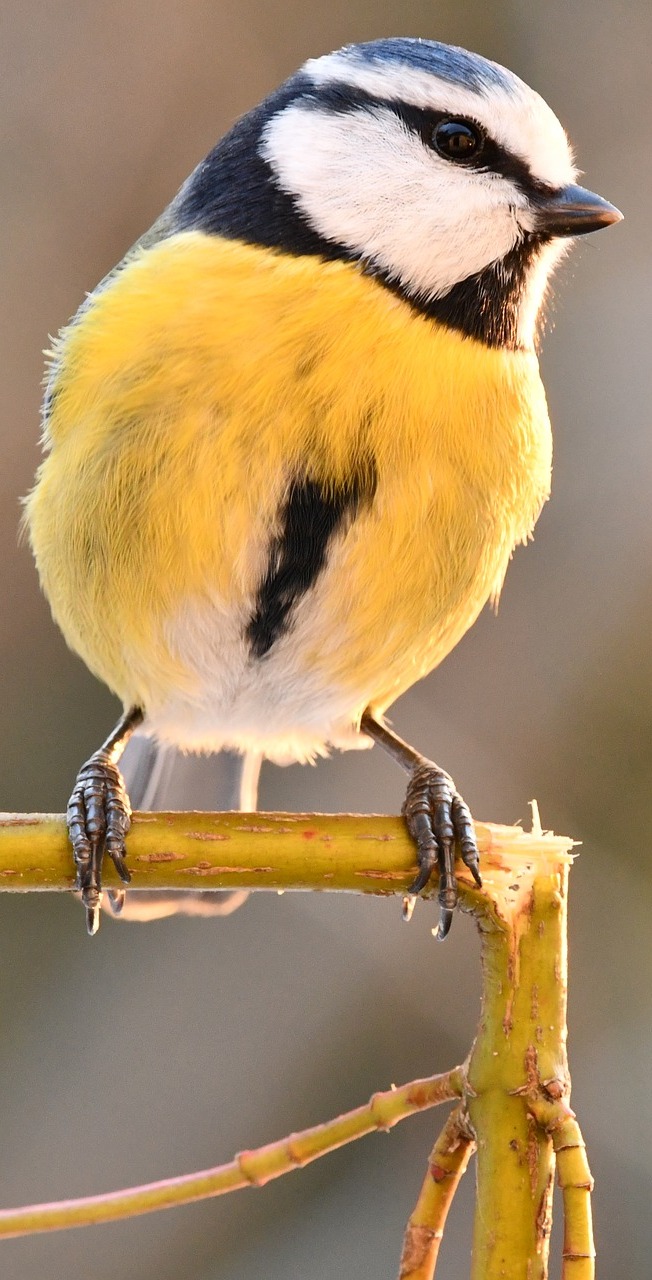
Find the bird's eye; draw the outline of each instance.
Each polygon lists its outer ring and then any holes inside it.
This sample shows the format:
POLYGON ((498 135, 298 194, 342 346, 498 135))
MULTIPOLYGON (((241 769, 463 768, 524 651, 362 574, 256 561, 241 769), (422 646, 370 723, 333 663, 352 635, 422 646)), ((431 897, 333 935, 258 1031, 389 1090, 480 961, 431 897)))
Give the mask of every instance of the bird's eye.
POLYGON ((431 144, 438 153, 445 159, 457 162, 467 162, 475 159, 482 149, 483 137, 478 127, 465 120, 449 119, 440 122, 434 129, 431 139, 431 144))

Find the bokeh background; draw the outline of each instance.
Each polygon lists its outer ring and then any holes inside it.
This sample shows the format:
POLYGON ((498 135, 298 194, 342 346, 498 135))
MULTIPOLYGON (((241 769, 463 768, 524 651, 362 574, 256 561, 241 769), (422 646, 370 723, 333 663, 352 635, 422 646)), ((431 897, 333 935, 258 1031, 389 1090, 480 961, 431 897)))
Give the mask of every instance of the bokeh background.
MULTIPOLYGON (((469 46, 512 67, 546 96, 570 131, 588 183, 627 213, 622 227, 583 241, 561 273, 542 360, 556 438, 554 491, 530 547, 515 554, 497 619, 487 612, 441 668, 394 707, 396 728, 452 771, 479 819, 527 822, 529 798, 538 797, 544 825, 583 841, 572 877, 570 1039, 574 1092, 596 1179, 596 1225, 602 1276, 646 1277, 652 1244, 650 1206, 650 833, 652 829, 651 490, 652 476, 649 213, 652 203, 650 130, 652 10, 646 0, 467 2, 333 0, 327 5, 286 0, 104 0, 27 0, 4 9, 1 21, 2 182, 1 587, 0 657, 3 715, 2 808, 62 811, 77 768, 113 724, 117 706, 65 647, 40 596, 28 550, 17 545, 18 502, 36 467, 42 349, 94 284, 158 214, 182 180, 227 126, 306 58, 345 43, 390 34, 423 35, 469 46)), ((374 1089, 452 1065, 466 1054, 478 1011, 478 945, 470 920, 460 917, 445 948, 433 943, 434 908, 419 908, 409 930, 401 924, 398 903, 314 895, 257 896, 227 921, 104 926, 93 944, 85 936, 79 907, 64 896, 0 897, 2 953, 0 1072, 0 1203, 84 1194, 205 1166, 364 1101, 374 1089)), ((264 1189, 129 1223, 2 1245, 4 1280, 67 1279, 249 1280, 259 1276, 395 1276, 404 1222, 416 1196, 439 1117, 431 1112, 264 1189)), ((264 769, 262 807, 382 811, 400 807, 403 782, 398 770, 374 750, 299 769, 264 769)), ((440 1268, 449 1280, 468 1275, 472 1174, 450 1219, 440 1268)))

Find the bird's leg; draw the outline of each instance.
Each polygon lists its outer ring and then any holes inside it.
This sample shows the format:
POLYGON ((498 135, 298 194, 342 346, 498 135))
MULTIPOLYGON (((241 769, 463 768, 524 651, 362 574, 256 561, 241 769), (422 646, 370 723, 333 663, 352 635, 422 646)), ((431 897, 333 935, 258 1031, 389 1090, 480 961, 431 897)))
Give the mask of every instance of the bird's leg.
POLYGON ((470 870, 476 883, 480 887, 479 859, 472 818, 467 805, 457 791, 451 777, 437 765, 421 755, 379 721, 367 709, 362 716, 361 730, 386 750, 410 775, 406 796, 402 810, 409 831, 417 845, 419 872, 404 898, 403 913, 405 919, 410 920, 417 896, 426 887, 435 868, 439 870, 439 893, 440 916, 437 935, 442 940, 449 931, 458 896, 454 867, 456 840, 464 863, 470 870))
POLYGON ((132 707, 121 718, 110 736, 80 769, 67 808, 67 824, 76 866, 76 889, 81 891, 82 902, 85 908, 88 933, 93 936, 98 930, 101 895, 101 866, 105 852, 111 858, 121 880, 128 884, 130 876, 125 860, 125 838, 130 826, 131 809, 124 782, 117 763, 134 731, 143 722, 144 714, 140 707, 132 707))

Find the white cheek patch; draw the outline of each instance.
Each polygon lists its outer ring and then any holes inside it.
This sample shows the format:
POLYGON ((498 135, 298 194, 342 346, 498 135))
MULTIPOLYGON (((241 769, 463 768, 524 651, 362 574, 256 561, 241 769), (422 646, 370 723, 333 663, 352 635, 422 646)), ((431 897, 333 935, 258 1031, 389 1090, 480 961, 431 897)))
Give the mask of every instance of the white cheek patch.
POLYGON ((502 78, 493 84, 490 79, 480 92, 406 64, 375 62, 341 51, 306 62, 303 69, 317 87, 341 82, 381 99, 401 101, 422 109, 435 110, 474 119, 502 146, 527 163, 535 177, 556 188, 573 182, 577 174, 569 142, 562 125, 544 99, 515 75, 504 68, 498 68, 502 78))
POLYGON ((270 164, 280 187, 292 196, 317 232, 333 242, 342 243, 400 281, 408 291, 429 300, 444 295, 458 282, 480 271, 507 254, 521 236, 516 211, 526 200, 507 179, 455 165, 436 155, 389 109, 378 108, 336 113, 296 103, 273 117, 264 131, 261 153, 270 164))

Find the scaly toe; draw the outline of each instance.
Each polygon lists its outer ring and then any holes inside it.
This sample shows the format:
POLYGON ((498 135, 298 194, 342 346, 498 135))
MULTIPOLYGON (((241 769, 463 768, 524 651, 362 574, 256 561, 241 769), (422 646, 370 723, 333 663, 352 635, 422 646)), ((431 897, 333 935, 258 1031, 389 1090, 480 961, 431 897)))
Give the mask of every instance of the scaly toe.
POLYGON ((439 890, 440 918, 435 935, 443 941, 449 932, 458 897, 458 889, 455 874, 455 846, 457 842, 463 862, 471 872, 477 885, 482 887, 478 864, 478 853, 473 822, 468 806, 457 792, 450 776, 433 763, 421 758, 411 774, 403 810, 409 831, 416 843, 419 872, 404 898, 403 917, 409 920, 413 911, 416 897, 427 887, 433 871, 437 868, 439 873, 439 890))
POLYGON ((67 823, 76 866, 76 888, 81 891, 89 936, 94 936, 99 928, 102 884, 101 878, 103 856, 110 857, 121 880, 126 883, 131 879, 125 859, 125 837, 130 825, 131 809, 120 771, 104 750, 99 750, 80 770, 67 810, 67 823))

